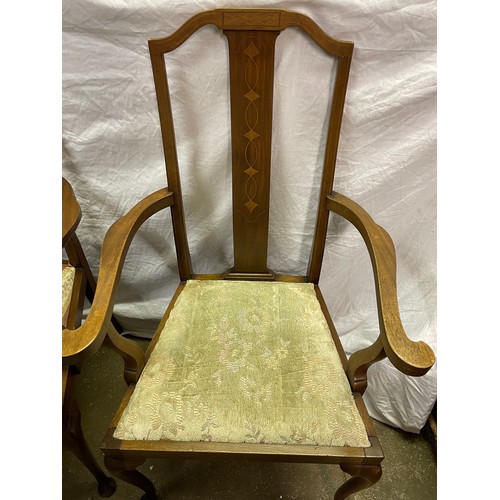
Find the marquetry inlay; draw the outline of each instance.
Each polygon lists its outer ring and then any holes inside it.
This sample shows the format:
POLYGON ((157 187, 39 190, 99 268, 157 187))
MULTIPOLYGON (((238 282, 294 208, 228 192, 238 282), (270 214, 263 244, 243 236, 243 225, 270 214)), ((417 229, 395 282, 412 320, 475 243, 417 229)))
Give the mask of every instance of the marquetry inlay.
POLYGON ((272 128, 272 106, 275 40, 280 31, 228 30, 224 32, 227 37, 229 45, 231 96, 231 128, 233 167, 232 171, 233 207, 233 225, 234 265, 233 272, 238 273, 252 272, 267 273, 267 253, 268 239, 272 128))
POLYGON ((245 190, 246 200, 244 205, 251 214, 258 205, 254 200, 257 190, 257 183, 255 177, 258 171, 255 167, 259 156, 259 146, 256 141, 259 135, 255 130, 259 119, 258 109, 255 102, 261 97, 255 90, 259 75, 258 66, 256 62, 256 58, 260 52, 252 40, 244 52, 248 58, 246 63, 244 75, 246 86, 249 90, 243 95, 247 101, 245 112, 245 121, 248 131, 243 135, 247 140, 244 155, 246 165, 245 166, 244 172, 248 177, 245 183, 245 190))

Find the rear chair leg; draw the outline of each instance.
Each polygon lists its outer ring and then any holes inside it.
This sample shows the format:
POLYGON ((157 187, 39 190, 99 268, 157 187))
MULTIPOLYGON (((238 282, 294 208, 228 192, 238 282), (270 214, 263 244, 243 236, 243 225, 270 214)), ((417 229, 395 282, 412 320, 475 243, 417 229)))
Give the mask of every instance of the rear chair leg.
POLYGON ((115 492, 116 484, 113 478, 107 476, 99 466, 96 460, 92 454, 84 437, 81 426, 81 414, 76 401, 73 400, 68 417, 66 428, 63 428, 63 443, 82 463, 92 474, 98 482, 98 491, 101 497, 109 497, 115 492))
POLYGON ((367 488, 375 484, 381 478, 382 470, 380 465, 367 465, 345 464, 341 464, 340 466, 343 471, 349 474, 353 477, 346 481, 337 491, 333 500, 343 500, 352 494, 367 488))
POLYGON ((145 493, 141 498, 141 500, 157 500, 155 488, 152 482, 142 473, 136 470, 137 467, 143 464, 146 460, 140 460, 118 459, 105 456, 104 461, 107 470, 116 477, 143 490, 145 493))

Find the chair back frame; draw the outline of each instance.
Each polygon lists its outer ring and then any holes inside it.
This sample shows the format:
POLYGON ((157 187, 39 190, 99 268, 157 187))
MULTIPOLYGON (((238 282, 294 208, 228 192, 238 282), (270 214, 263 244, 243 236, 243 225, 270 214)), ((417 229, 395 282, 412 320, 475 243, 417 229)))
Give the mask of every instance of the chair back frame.
POLYGON ((328 54, 338 58, 337 70, 332 99, 315 231, 307 274, 303 280, 318 284, 326 239, 328 220, 327 197, 332 191, 343 110, 354 43, 331 38, 312 20, 299 13, 273 9, 215 9, 193 17, 170 36, 148 40, 158 105, 163 146, 169 190, 173 192, 175 201, 171 209, 180 280, 184 281, 193 277, 184 213, 171 103, 164 55, 176 49, 201 27, 211 24, 222 30, 228 41, 229 57, 231 113, 232 179, 234 267, 224 277, 240 279, 274 279, 274 274, 267 268, 273 96, 275 41, 280 32, 291 26, 298 27, 328 54))

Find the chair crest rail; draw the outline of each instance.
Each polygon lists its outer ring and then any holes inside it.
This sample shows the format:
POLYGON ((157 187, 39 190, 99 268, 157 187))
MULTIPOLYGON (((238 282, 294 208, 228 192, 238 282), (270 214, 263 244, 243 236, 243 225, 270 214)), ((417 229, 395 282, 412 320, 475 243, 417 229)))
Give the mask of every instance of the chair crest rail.
POLYGON ((328 35, 313 21, 304 15, 297 12, 278 9, 216 9, 200 13, 191 18, 172 34, 168 36, 149 40, 149 47, 152 54, 171 52, 183 44, 193 33, 204 26, 211 24, 222 30, 240 30, 281 31, 289 27, 297 27, 306 33, 319 47, 332 56, 348 57, 352 55, 354 43, 333 38, 328 35))

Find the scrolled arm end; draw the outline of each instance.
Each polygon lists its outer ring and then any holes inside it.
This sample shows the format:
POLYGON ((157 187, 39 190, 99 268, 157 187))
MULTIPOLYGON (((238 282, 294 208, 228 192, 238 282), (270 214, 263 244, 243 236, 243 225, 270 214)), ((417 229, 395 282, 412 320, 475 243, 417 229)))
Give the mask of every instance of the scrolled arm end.
POLYGON ((415 342, 408 338, 401 326, 401 331, 396 335, 393 333, 389 336, 393 342, 392 343, 387 339, 383 339, 384 349, 389 359, 396 368, 407 375, 414 376, 423 376, 431 369, 435 362, 435 356, 433 351, 429 345, 423 341, 419 341, 415 342))

